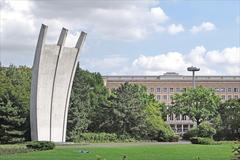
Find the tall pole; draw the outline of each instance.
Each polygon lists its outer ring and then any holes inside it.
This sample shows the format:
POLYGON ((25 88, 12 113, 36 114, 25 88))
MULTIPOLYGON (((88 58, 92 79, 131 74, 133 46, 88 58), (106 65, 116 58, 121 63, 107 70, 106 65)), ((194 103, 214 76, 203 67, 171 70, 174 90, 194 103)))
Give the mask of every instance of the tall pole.
POLYGON ((195 81, 195 71, 199 71, 201 69, 196 67, 195 67, 191 66, 193 67, 188 67, 187 70, 192 72, 192 83, 194 90, 196 86, 195 81))
POLYGON ((196 86, 195 83, 195 71, 191 72, 193 73, 192 76, 192 80, 193 82, 192 81, 193 85, 194 90, 196 86))

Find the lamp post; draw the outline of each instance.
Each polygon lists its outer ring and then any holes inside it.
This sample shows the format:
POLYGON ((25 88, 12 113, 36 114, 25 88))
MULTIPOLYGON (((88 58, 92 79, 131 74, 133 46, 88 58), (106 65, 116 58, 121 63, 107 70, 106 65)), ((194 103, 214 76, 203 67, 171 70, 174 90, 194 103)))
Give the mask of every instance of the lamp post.
POLYGON ((201 69, 196 67, 190 66, 192 67, 188 67, 187 70, 192 72, 192 80, 193 88, 195 88, 195 72, 200 70, 201 69))

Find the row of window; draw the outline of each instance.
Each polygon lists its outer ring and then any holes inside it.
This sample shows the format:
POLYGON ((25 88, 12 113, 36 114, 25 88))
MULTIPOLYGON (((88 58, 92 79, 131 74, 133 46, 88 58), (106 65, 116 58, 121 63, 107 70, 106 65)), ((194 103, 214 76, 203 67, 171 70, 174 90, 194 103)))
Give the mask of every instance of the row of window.
POLYGON ((185 132, 186 132, 190 129, 193 128, 193 125, 174 125, 172 124, 170 125, 173 130, 180 133, 185 132))
POLYGON ((172 120, 170 121, 175 120, 187 120, 187 116, 185 115, 175 115, 174 117, 174 114, 170 114, 169 116, 169 120, 172 120), (174 120, 174 118, 175 118, 175 119, 174 120))
POLYGON ((239 88, 215 88, 215 91, 218 92, 236 92, 234 93, 239 92, 239 88))
MULTIPOLYGON (((221 95, 222 100, 234 99, 232 98, 236 99, 240 98, 239 95, 226 95, 228 96, 224 95, 221 95)), ((156 99, 159 100, 170 100, 172 95, 168 95, 170 96, 166 95, 161 95, 163 96, 159 95, 156 95, 156 99)))
MULTIPOLYGON (((186 91, 186 88, 174 88, 176 89, 172 88, 156 88, 156 90, 157 93, 164 92, 164 93, 169 92, 181 92, 186 91)), ((154 92, 155 90, 154 88, 150 88, 150 90, 149 88, 150 92, 154 92)))
MULTIPOLYGON (((150 88, 149 91, 153 93, 154 92, 158 93, 163 92, 163 93, 170 92, 170 93, 173 92, 182 92, 186 91, 186 88, 159 88, 153 89, 155 88, 150 88)), ((217 92, 232 92, 236 93, 240 91, 240 89, 238 88, 215 88, 213 89, 217 92)))
POLYGON ((233 99, 231 98, 238 99, 240 97, 237 95, 231 96, 233 95, 226 95, 228 96, 223 95, 220 97, 224 100, 233 99))

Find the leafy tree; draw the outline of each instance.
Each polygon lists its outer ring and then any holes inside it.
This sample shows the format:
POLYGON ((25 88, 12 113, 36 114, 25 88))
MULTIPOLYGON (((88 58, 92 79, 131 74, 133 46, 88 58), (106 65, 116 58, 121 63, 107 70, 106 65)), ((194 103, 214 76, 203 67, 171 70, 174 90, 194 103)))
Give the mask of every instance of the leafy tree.
POLYGON ((29 103, 30 87, 31 71, 28 67, 22 66, 18 67, 12 66, 6 67, 0 67, 0 105, 0 143, 12 143, 30 139, 29 113, 29 103))
POLYGON ((118 88, 113 90, 111 95, 108 99, 107 103, 103 104, 99 110, 98 115, 99 131, 102 131, 111 133, 115 133, 121 136, 133 137, 139 139, 149 139, 162 141, 166 141, 170 140, 170 137, 174 136, 174 133, 170 127, 163 121, 161 111, 164 106, 155 100, 153 95, 148 94, 145 87, 134 84, 125 83, 118 88))
POLYGON ((230 99, 221 104, 218 110, 219 111, 222 122, 219 130, 223 133, 222 138, 231 139, 240 139, 240 99, 230 99))
POLYGON ((175 94, 172 99, 172 106, 170 107, 170 111, 176 114, 180 114, 187 115, 194 121, 199 125, 201 122, 210 120, 214 118, 217 114, 218 109, 220 102, 220 97, 216 95, 214 91, 210 89, 202 87, 203 86, 198 86, 198 87, 194 89, 192 88, 181 94, 175 94))
POLYGON ((165 104, 159 102, 155 100, 153 95, 152 94, 149 98, 149 102, 147 107, 146 110, 147 115, 146 119, 147 125, 147 136, 149 136, 144 139, 158 140, 156 141, 176 141, 179 139, 174 140, 175 135, 174 132, 169 125, 165 123, 162 117, 162 112, 163 108, 166 108, 165 104))
POLYGON ((104 85, 103 82, 101 75, 98 73, 91 73, 87 71, 81 70, 78 63, 78 65, 76 71, 74 80, 72 90, 70 101, 70 105, 68 114, 67 135, 68 140, 73 140, 83 132, 88 132, 86 131, 92 130, 96 131, 95 116, 96 116, 95 112, 98 112, 97 109, 100 104, 106 99, 107 99, 106 94, 107 96, 107 90, 104 85))

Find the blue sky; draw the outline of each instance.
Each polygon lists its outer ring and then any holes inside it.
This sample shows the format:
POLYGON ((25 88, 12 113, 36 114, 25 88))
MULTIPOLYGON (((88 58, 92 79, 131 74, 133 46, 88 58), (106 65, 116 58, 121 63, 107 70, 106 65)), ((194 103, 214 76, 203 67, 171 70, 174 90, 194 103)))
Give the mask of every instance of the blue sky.
POLYGON ((44 23, 49 26, 48 37, 48 43, 55 43, 58 37, 62 26, 68 28, 69 32, 67 41, 67 45, 73 46, 81 30, 85 30, 88 34, 85 45, 80 54, 79 61, 82 68, 95 72, 99 72, 105 75, 128 75, 132 74, 143 75, 158 75, 169 71, 184 74, 188 74, 185 67, 193 65, 197 66, 201 68, 200 75, 240 75, 240 1, 222 0, 214 1, 210 0, 190 1, 171 0, 157 1, 130 0, 118 1, 98 1, 94 0, 84 1, 45 1, 3 0, 0 4, 1 5, 0 56, 0 60, 3 65, 15 64, 16 65, 26 65, 31 66, 33 62, 34 52, 41 24, 44 23))

